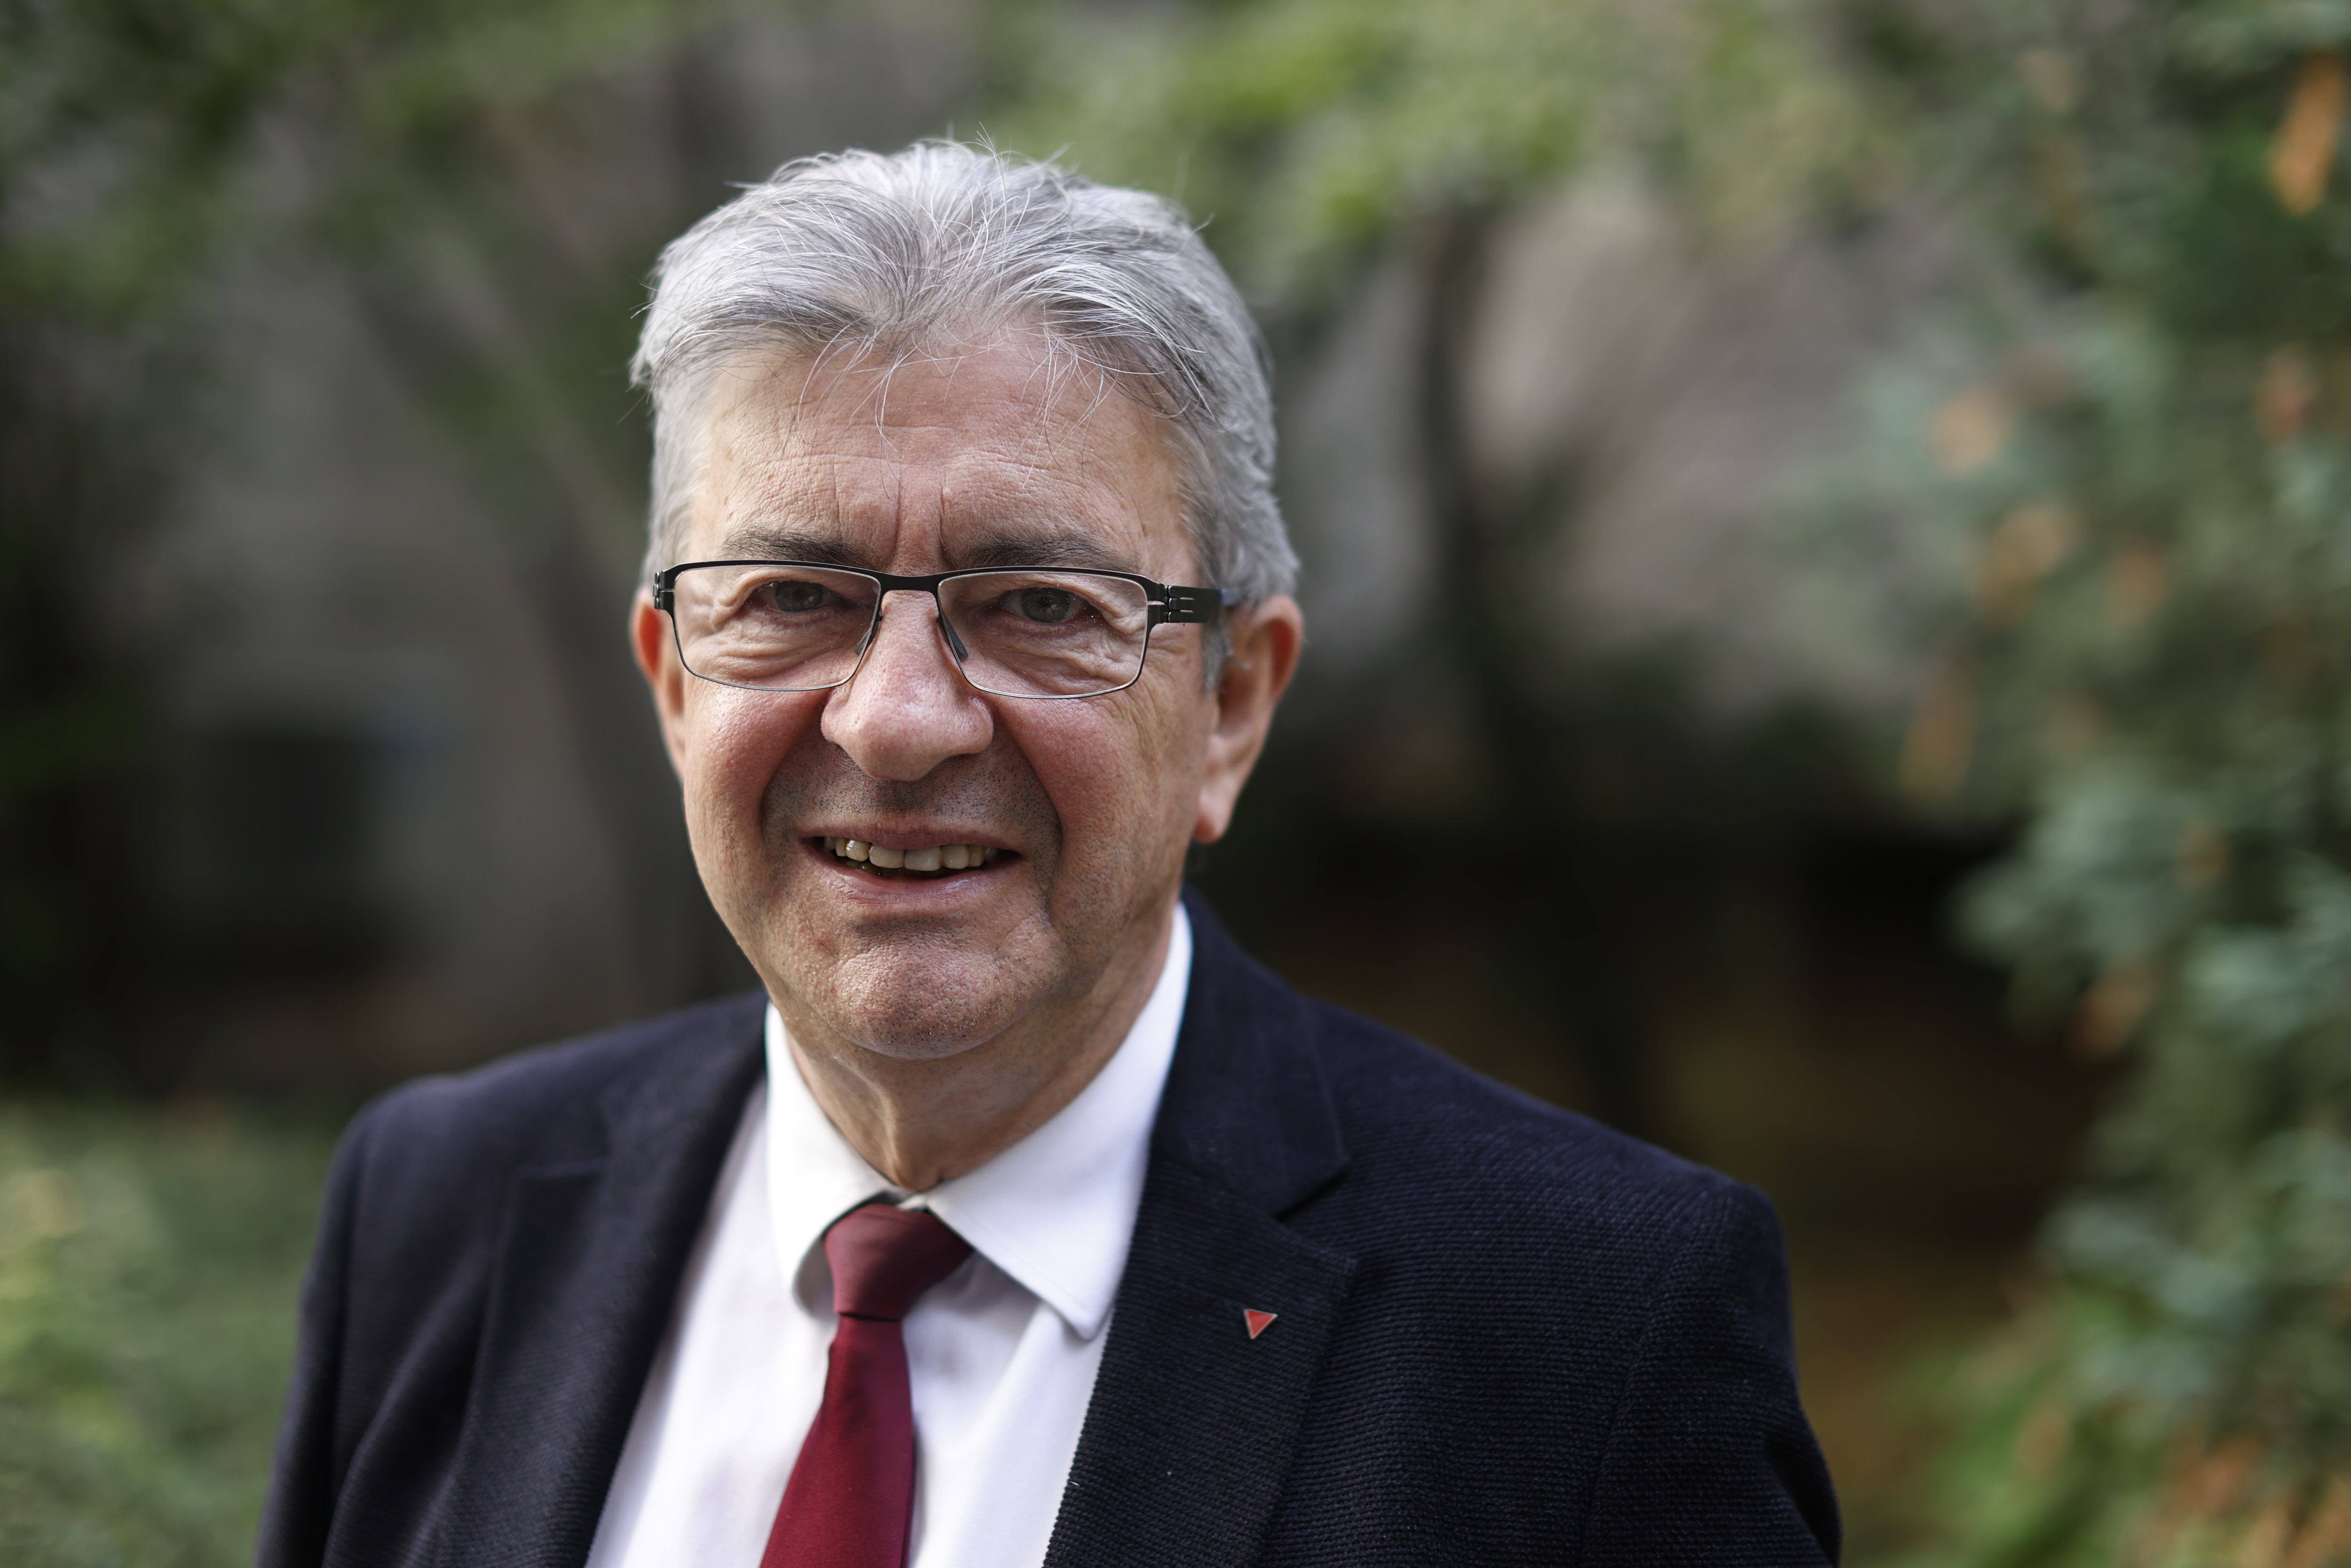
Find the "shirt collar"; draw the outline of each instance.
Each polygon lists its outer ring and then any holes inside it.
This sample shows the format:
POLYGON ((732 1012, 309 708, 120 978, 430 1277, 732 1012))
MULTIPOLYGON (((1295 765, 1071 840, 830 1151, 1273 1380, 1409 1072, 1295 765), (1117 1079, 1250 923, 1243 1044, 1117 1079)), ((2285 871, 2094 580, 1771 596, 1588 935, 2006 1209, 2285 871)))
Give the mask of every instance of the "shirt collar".
POLYGON ((985 1165, 917 1196, 894 1186, 869 1166, 826 1117, 799 1073, 776 1009, 766 1011, 768 1192, 778 1258, 806 1307, 810 1258, 834 1218, 877 1196, 932 1210, 994 1265, 1044 1301, 1081 1338, 1092 1339, 1108 1317, 1129 1249, 1147 1163, 1150 1135, 1176 1044, 1188 984, 1193 943, 1187 915, 1179 903, 1174 915, 1166 958, 1154 990, 1118 1050, 1075 1098, 1041 1126, 985 1165))

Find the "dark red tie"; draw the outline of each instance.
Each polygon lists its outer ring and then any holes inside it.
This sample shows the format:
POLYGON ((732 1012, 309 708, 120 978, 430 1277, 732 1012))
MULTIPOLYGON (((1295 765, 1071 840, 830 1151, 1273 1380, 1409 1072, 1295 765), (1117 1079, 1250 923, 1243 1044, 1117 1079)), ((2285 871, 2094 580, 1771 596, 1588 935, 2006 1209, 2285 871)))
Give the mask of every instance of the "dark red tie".
POLYGON ((822 1243, 833 1276, 837 1322, 821 1405, 789 1479, 761 1563, 761 1568, 904 1568, 914 1493, 914 1432, 902 1321, 922 1295, 951 1272, 971 1251, 970 1246, 933 1215, 874 1203, 852 1211, 831 1225, 822 1243))

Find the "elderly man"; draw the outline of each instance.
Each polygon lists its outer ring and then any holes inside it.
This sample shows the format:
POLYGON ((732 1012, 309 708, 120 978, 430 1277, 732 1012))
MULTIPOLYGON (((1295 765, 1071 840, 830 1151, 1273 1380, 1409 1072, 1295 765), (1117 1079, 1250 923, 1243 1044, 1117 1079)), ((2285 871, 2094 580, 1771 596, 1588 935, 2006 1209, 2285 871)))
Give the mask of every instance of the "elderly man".
POLYGON ((1302 999, 1245 958, 1180 883, 1186 846, 1223 833, 1301 647, 1290 553, 1269 487, 1274 438, 1259 344, 1238 295, 1179 214, 1159 200, 951 144, 797 162, 699 224, 664 254, 636 366, 656 414, 653 554, 632 622, 708 893, 765 983, 761 992, 405 1089, 354 1123, 334 1172, 261 1551, 264 1564, 594 1564, 598 1568, 1033 1568, 1039 1564, 1810 1563, 1834 1558, 1836 1511, 1792 1384, 1780 1241, 1767 1204, 1748 1189, 1478 1080, 1396 1035, 1302 999))

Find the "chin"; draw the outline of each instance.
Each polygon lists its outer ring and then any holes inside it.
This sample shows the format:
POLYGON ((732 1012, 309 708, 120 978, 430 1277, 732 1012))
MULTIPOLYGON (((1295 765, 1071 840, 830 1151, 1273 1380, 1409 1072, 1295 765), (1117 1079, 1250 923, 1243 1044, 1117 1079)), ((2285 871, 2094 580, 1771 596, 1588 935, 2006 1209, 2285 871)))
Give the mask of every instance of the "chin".
POLYGON ((855 956, 795 988, 804 1006, 836 1034, 865 1050, 904 1061, 942 1060, 979 1045, 1003 1032, 1035 1007, 1048 989, 1037 967, 1009 965, 999 957, 947 956, 935 951, 918 956, 884 950, 855 956))

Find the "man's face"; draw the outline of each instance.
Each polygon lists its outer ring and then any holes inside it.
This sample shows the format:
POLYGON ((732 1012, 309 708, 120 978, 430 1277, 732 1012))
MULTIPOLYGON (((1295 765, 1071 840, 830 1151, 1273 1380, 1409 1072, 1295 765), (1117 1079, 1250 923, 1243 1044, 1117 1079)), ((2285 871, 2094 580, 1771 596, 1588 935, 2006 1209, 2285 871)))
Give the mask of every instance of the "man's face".
MULTIPOLYGON (((910 1060, 949 1056, 1016 1028, 1085 1027, 1089 999, 1158 950, 1189 839, 1220 834, 1295 648, 1294 634, 1277 651, 1278 678, 1262 701, 1237 713, 1230 691, 1204 688, 1202 627, 1160 626, 1137 684, 1114 695, 1061 701, 987 696, 965 683, 942 639, 927 596, 892 594, 860 673, 844 687, 808 693, 750 692, 696 680, 679 666, 666 620, 641 598, 633 632, 681 779, 693 848, 710 895, 800 1040, 820 1029, 846 1044, 910 1060), (995 851, 988 863, 960 871, 885 876, 835 853, 827 841, 853 839, 899 851, 969 844, 995 851)), ((911 575, 975 565, 1100 565, 1182 584, 1200 581, 1179 511, 1176 469, 1155 421, 1087 370, 1050 366, 1034 340, 1016 334, 978 349, 883 370, 779 360, 735 369, 710 393, 703 467, 680 559, 809 559, 911 575)))

